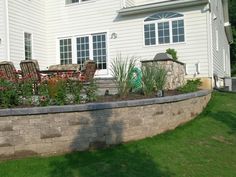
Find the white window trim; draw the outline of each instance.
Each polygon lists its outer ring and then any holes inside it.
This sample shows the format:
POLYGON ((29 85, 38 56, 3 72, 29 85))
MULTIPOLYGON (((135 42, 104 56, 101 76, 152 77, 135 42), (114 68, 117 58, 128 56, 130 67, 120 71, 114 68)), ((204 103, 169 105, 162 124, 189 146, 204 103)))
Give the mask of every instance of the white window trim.
POLYGON ((178 18, 174 18, 166 19, 156 20, 145 22, 143 24, 143 47, 162 46, 169 45, 173 45, 186 44, 187 39, 186 38, 186 25, 185 18, 183 17, 176 17, 178 18), (173 21, 177 21, 175 20, 183 20, 184 22, 184 35, 185 39, 184 42, 178 42, 174 43, 173 40, 172 23, 173 21), (159 39, 158 30, 158 23, 162 23, 163 22, 169 22, 170 39, 170 43, 159 44, 158 37, 159 39), (156 32, 156 44, 152 45, 145 45, 145 36, 144 25, 146 25, 147 24, 155 24, 156 32))
POLYGON ((70 3, 66 3, 66 0, 65 1, 65 6, 69 6, 80 5, 86 4, 94 2, 96 2, 96 0, 92 0, 84 1, 79 0, 79 2, 70 3))
POLYGON ((31 34, 31 56, 32 58, 30 59, 35 59, 34 56, 34 51, 33 53, 34 49, 34 36, 32 32, 28 31, 23 31, 23 51, 24 55, 23 53, 24 59, 24 61, 26 57, 25 54, 25 33, 31 34))

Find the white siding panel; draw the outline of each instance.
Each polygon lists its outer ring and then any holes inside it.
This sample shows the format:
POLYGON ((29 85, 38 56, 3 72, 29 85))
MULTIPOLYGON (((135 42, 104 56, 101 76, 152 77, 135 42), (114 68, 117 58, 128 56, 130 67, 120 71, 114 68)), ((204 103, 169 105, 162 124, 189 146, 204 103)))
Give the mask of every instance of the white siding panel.
POLYGON ((1 8, 0 13, 0 37, 1 41, 0 46, 0 61, 8 60, 7 57, 7 42, 6 25, 6 11, 5 0, 1 0, 0 3, 0 10, 1 8))
POLYGON ((57 63, 61 63, 58 56, 59 51, 58 50, 58 39, 60 38, 73 36, 90 34, 92 33, 105 32, 109 33, 108 38, 110 37, 109 34, 117 31, 113 27, 114 21, 116 21, 117 16, 117 12, 120 8, 120 1, 103 0, 89 1, 85 3, 78 4, 78 3, 67 5, 66 6, 64 1, 52 0, 47 0, 47 22, 48 32, 47 36, 48 42, 48 65, 57 63))
POLYGON ((117 30, 118 35, 117 39, 111 41, 110 46, 110 50, 111 58, 115 57, 117 54, 121 53, 124 55, 135 56, 139 56, 143 60, 149 60, 154 58, 155 54, 161 52, 165 52, 169 48, 173 48, 177 50, 179 58, 179 61, 186 63, 189 76, 195 74, 195 64, 200 63, 200 77, 208 77, 210 74, 208 70, 209 65, 208 64, 208 49, 207 26, 207 18, 206 13, 202 12, 203 7, 197 7, 183 9, 176 9, 176 11, 184 14, 185 23, 186 39, 185 43, 181 44, 169 44, 153 46, 144 46, 143 31, 144 19, 151 14, 147 14, 135 16, 131 16, 121 19, 114 23, 113 28, 117 30))
POLYGON ((161 52, 165 52, 166 49, 173 48, 177 50, 180 61, 187 63, 189 74, 192 75, 195 73, 195 65, 198 61, 200 64, 200 76, 205 77, 209 77, 208 64, 208 55, 207 22, 206 13, 202 12, 203 6, 174 10, 184 14, 186 35, 186 42, 182 44, 176 44, 153 46, 144 46, 143 31, 144 19, 151 14, 146 14, 124 17, 119 17, 117 11, 120 7, 120 2, 116 2, 108 0, 99 0, 81 4, 65 5, 64 1, 52 0, 47 0, 47 7, 46 11, 47 15, 47 26, 48 30, 47 37, 48 44, 47 48, 48 56, 48 65, 58 63, 60 62, 58 54, 59 53, 58 44, 58 39, 71 36, 82 35, 100 32, 108 32, 108 38, 110 38, 111 33, 117 33, 117 39, 109 39, 108 47, 109 49, 109 61, 121 53, 124 56, 135 56, 139 57, 143 60, 153 59, 156 53, 161 52))
POLYGON ((24 32, 32 33, 33 47, 32 51, 33 55, 33 58, 38 60, 41 68, 47 67, 46 54, 47 48, 46 43, 47 45, 46 38, 46 33, 45 10, 45 0, 32 1, 26 0, 17 1, 13 0, 9 0, 9 18, 10 50, 10 58, 19 69, 19 64, 21 60, 24 60, 24 32))
POLYGON ((135 5, 135 0, 126 0, 126 7, 130 7, 135 5))
POLYGON ((213 43, 212 41, 213 51, 213 70, 214 74, 216 74, 220 77, 230 76, 230 57, 229 46, 224 27, 224 20, 223 13, 222 2, 217 0, 218 1, 213 1, 215 0, 211 1, 212 13, 212 35, 213 43), (224 71, 224 63, 226 63, 226 71, 224 71), (217 30, 218 32, 218 36, 217 38, 216 36, 217 30), (218 51, 217 48, 217 44, 218 46, 218 51), (225 59, 226 57, 226 61, 224 61, 225 59), (224 55, 225 52, 225 57, 224 55), (218 37, 218 41, 217 40, 218 37))

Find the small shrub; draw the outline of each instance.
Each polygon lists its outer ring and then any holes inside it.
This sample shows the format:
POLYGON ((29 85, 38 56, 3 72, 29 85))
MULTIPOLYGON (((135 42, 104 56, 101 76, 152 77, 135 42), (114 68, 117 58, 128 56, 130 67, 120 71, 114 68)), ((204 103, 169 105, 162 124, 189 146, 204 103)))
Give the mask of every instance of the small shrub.
POLYGON ((18 89, 18 84, 15 82, 7 80, 3 78, 0 78, 0 106, 6 108, 6 107, 10 107, 17 106, 19 102, 18 89))
POLYGON ((83 85, 80 81, 72 80, 68 79, 67 84, 68 87, 67 92, 67 103, 80 103, 81 99, 81 90, 83 89, 83 85))
POLYGON ((135 57, 128 58, 130 57, 122 58, 122 56, 120 55, 114 59, 113 60, 111 63, 111 73, 115 80, 116 86, 117 84, 118 92, 119 96, 124 97, 126 97, 129 93, 130 89, 131 91, 132 85, 131 81, 132 73, 133 69, 134 69, 137 58, 135 57))
POLYGON ((197 79, 193 80, 187 80, 187 83, 183 86, 178 88, 178 92, 179 91, 182 93, 188 93, 197 91, 199 87, 200 87, 202 83, 200 79, 197 79))
POLYGON ((166 53, 171 55, 173 59, 174 60, 176 60, 174 61, 178 60, 177 51, 174 49, 169 48, 169 49, 166 50, 166 53))
POLYGON ((47 82, 48 86, 48 91, 49 97, 52 101, 53 102, 52 104, 60 105, 64 105, 66 102, 66 78, 64 78, 60 76, 55 76, 50 78, 49 78, 47 82))
POLYGON ((97 100, 97 96, 96 93, 98 88, 96 83, 95 80, 91 80, 87 87, 85 89, 88 102, 89 101, 96 101, 97 100))

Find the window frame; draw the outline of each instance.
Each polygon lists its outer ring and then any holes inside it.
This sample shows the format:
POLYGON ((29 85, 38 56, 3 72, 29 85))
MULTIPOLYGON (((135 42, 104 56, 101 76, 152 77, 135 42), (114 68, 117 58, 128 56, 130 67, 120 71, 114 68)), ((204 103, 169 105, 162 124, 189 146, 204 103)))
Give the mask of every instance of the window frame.
MULTIPOLYGON (((66 38, 62 38, 58 40, 58 44, 59 52, 58 51, 59 58, 59 62, 61 65, 65 65, 61 63, 62 59, 61 61, 61 44, 60 43, 62 39, 63 41, 66 40, 71 40, 71 52, 70 50, 71 54, 71 63, 73 63, 73 39, 70 37, 64 37, 66 38)), ((69 59, 69 63, 66 64, 70 64, 70 60, 69 59)), ((63 44, 63 49, 65 47, 63 44)))
POLYGON ((157 46, 172 45, 185 44, 187 40, 186 37, 186 25, 185 16, 181 17, 180 17, 165 19, 149 21, 143 21, 143 46, 146 47, 157 46), (172 23, 173 21, 177 21, 179 20, 183 20, 184 24, 183 26, 184 28, 184 41, 182 42, 173 42, 173 38, 172 23), (169 29, 170 41, 171 42, 167 43, 160 44, 158 38, 159 40, 158 27, 158 23, 165 23, 163 22, 168 22, 169 24, 169 29), (156 44, 152 45, 145 45, 145 33, 144 26, 147 24, 155 24, 156 40, 156 44))
POLYGON ((72 51, 72 64, 76 64, 78 63, 77 61, 78 57, 77 50, 77 38, 88 37, 89 37, 89 58, 92 60, 94 60, 93 53, 93 35, 99 35, 97 34, 105 35, 105 39, 106 45, 105 43, 106 51, 106 69, 99 69, 95 72, 98 73, 99 71, 99 75, 106 75, 108 74, 109 64, 109 44, 108 46, 109 40, 109 33, 108 31, 105 31, 101 32, 95 32, 87 34, 81 35, 76 35, 64 37, 58 37, 57 40, 58 41, 57 44, 58 44, 57 49, 57 60, 59 64, 60 62, 60 40, 69 39, 71 39, 72 51))
POLYGON ((68 3, 67 0, 65 0, 65 6, 69 6, 79 4, 84 4, 89 3, 95 1, 97 0, 78 0, 78 2, 72 2, 68 3))
POLYGON ((24 49, 23 47, 24 53, 24 60, 32 60, 34 58, 33 53, 33 33, 28 31, 23 31, 23 45, 24 49), (30 45, 32 46, 30 46, 31 58, 27 59, 26 58, 26 52, 25 47, 26 45, 25 40, 25 36, 26 34, 30 34, 30 41, 31 39, 30 43, 31 41, 30 45))

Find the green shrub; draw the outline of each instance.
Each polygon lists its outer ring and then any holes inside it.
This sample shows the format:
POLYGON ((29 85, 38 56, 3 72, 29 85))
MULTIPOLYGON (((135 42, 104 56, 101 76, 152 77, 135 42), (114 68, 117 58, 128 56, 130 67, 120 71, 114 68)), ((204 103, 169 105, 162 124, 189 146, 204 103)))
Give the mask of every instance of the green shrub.
POLYGON ((67 96, 67 102, 70 103, 80 103, 81 99, 81 90, 83 89, 83 85, 80 81, 76 81, 72 80, 69 79, 67 84, 68 88, 67 90, 67 94, 71 96, 70 100, 67 96))
POLYGON ((18 85, 16 82, 11 81, 1 78, 0 79, 0 106, 6 108, 6 107, 10 107, 17 106, 19 102, 19 98, 18 91, 19 90, 18 85))
POLYGON ((166 53, 171 55, 173 59, 174 60, 176 60, 174 61, 178 60, 177 51, 174 49, 169 48, 169 49, 166 50, 166 53))
POLYGON ((187 80, 187 83, 183 86, 178 88, 178 92, 179 91, 182 93, 188 93, 197 91, 199 87, 200 87, 202 83, 200 79, 197 79, 193 80, 187 80))
POLYGON ((166 84, 167 78, 167 73, 166 69, 162 67, 157 64, 153 64, 151 65, 143 65, 142 68, 142 75, 143 87, 143 91, 145 95, 150 95, 155 91, 160 90, 164 90, 166 84))
POLYGON ((111 73, 115 80, 116 86, 117 84, 118 93, 120 97, 126 97, 129 93, 130 89, 131 91, 132 85, 131 81, 132 73, 133 69, 134 69, 137 58, 135 57, 128 58, 130 57, 122 58, 121 54, 120 56, 119 54, 111 63, 111 73))
POLYGON ((89 101, 95 101, 97 100, 97 96, 96 94, 98 87, 95 81, 96 80, 91 80, 88 85, 89 86, 85 87, 86 94, 88 102, 89 101))
POLYGON ((233 64, 232 66, 231 73, 232 77, 236 77, 236 64, 233 64))

